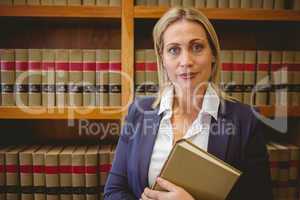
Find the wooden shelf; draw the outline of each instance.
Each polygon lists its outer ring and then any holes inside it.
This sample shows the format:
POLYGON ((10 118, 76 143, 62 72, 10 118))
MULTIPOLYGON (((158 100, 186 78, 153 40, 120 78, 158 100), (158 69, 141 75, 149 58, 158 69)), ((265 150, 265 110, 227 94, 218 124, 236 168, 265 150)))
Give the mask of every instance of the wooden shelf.
MULTIPOLYGON (((208 8, 198 10, 202 11, 209 19, 216 20, 233 20, 256 21, 289 21, 300 22, 300 11, 286 10, 274 10, 252 9, 234 9, 208 8)), ((163 14, 165 12, 170 8, 166 7, 155 7, 135 6, 134 10, 134 14, 135 18, 143 18, 156 19, 160 18, 163 14)))
POLYGON ((121 18, 121 7, 107 7, 85 6, 30 6, 0 6, 0 17, 23 17, 46 18, 121 18))
POLYGON ((259 108, 261 113, 265 116, 268 117, 272 117, 276 116, 277 117, 300 117, 300 106, 287 107, 281 106, 277 106, 275 109, 275 106, 260 106, 259 108))
POLYGON ((121 107, 107 107, 103 108, 89 107, 67 107, 63 108, 55 107, 48 108, 42 107, 28 107, 4 106, 0 108, 0 119, 108 119, 106 120, 114 119, 112 120, 122 119, 123 113, 124 112, 121 107))

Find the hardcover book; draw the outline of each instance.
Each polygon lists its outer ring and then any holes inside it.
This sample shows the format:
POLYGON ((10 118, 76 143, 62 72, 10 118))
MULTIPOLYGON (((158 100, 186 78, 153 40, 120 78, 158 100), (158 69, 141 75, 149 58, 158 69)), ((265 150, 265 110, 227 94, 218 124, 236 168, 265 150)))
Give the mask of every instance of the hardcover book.
POLYGON ((109 106, 121 106, 121 51, 119 50, 109 50, 109 106))
POLYGON ((100 50, 96 50, 96 106, 108 106, 109 104, 109 50, 107 49, 98 49, 100 50))
POLYGON ((16 105, 19 106, 27 106, 28 104, 28 50, 26 49, 15 49, 15 54, 16 70, 16 74, 15 91, 16 105))
POLYGON ((244 75, 244 87, 243 102, 247 104, 252 105, 255 103, 254 100, 254 93, 252 93, 252 90, 255 83, 255 71, 256 65, 255 67, 256 61, 256 51, 255 51, 247 50, 249 51, 245 51, 245 59, 244 70, 245 68, 244 75))
POLYGON ((28 105, 31 106, 41 106, 42 104, 41 88, 42 82, 42 71, 41 73, 42 67, 41 63, 42 61, 42 57, 41 50, 39 49, 29 49, 28 52, 28 56, 29 60, 28 63, 29 67, 28 76, 28 105))
POLYGON ((69 106, 82 106, 83 96, 82 97, 83 89, 83 83, 82 85, 83 77, 83 70, 82 55, 82 51, 77 49, 76 50, 74 49, 75 50, 70 50, 69 61, 69 83, 68 87, 69 93, 69 106))
POLYGON ((83 50, 83 106, 95 106, 96 96, 96 51, 94 50, 83 50))
POLYGON ((15 74, 15 57, 14 50, 12 49, 3 49, 0 56, 0 60, 1 68, 0 66, 1 74, 1 102, 3 106, 11 106, 15 105, 14 94, 15 74))
POLYGON ((50 50, 44 49, 42 52, 42 105, 46 107, 51 107, 55 106, 55 52, 54 50, 50 50))
POLYGON ((56 89, 55 87, 56 99, 56 106, 61 107, 67 106, 68 104, 68 90, 69 74, 68 69, 69 71, 69 54, 68 50, 62 49, 58 49, 57 51, 56 49, 55 62, 55 81, 56 89))
POLYGON ((85 155, 87 147, 88 146, 78 146, 75 150, 72 155, 72 178, 73 196, 73 200, 85 200, 86 195, 85 180, 85 155))
POLYGON ((256 84, 257 88, 256 89, 255 105, 260 106, 267 105, 269 86, 268 88, 269 78, 269 74, 268 76, 269 70, 269 51, 257 51, 257 69, 256 84))
POLYGON ((136 96, 145 96, 145 59, 145 51, 141 49, 137 49, 135 53, 135 92, 136 96))

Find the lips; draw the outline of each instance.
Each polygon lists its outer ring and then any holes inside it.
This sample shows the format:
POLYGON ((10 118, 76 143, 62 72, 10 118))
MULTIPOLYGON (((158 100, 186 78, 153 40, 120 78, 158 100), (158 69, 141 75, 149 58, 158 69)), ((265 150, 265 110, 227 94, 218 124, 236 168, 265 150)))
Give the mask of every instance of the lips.
POLYGON ((189 80, 187 79, 192 79, 196 77, 197 73, 193 72, 188 72, 190 73, 180 73, 178 76, 182 79, 189 80))

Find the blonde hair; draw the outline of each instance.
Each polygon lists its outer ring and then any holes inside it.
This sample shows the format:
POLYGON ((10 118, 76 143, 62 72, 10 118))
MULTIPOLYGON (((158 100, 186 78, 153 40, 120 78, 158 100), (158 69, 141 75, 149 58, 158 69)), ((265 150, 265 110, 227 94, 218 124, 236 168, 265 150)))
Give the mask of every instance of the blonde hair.
POLYGON ((230 99, 218 86, 219 75, 220 65, 220 47, 218 37, 212 25, 207 17, 201 12, 195 9, 189 8, 180 7, 176 7, 169 10, 159 19, 154 28, 153 33, 154 47, 156 55, 158 68, 159 86, 159 92, 157 97, 152 107, 157 107, 160 102, 162 93, 165 87, 171 84, 171 83, 167 76, 166 72, 164 73, 162 53, 163 51, 163 35, 166 29, 172 24, 180 20, 186 20, 196 22, 203 26, 206 32, 209 44, 211 49, 212 49, 212 53, 215 59, 213 63, 212 70, 211 79, 210 77, 210 82, 212 86, 216 91, 219 96, 226 99, 230 99))

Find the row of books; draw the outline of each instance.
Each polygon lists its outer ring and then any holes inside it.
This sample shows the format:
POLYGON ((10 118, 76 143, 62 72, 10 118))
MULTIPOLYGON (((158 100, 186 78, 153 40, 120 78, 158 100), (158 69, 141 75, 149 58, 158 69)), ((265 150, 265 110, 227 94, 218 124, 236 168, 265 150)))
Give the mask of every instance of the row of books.
POLYGON ((115 145, 106 145, 60 146, 35 145, 31 146, 11 146, 0 148, 0 200, 40 200, 44 199, 51 200, 57 200, 61 199, 66 200, 78 199, 95 200, 103 199, 103 189, 114 157, 115 145))
POLYGON ((112 49, 83 50, 77 49, 0 49, 1 79, 1 101, 3 106, 10 106, 14 105, 21 106, 93 106, 121 106, 121 59, 120 50, 112 49))
POLYGON ((295 106, 300 106, 300 51, 273 51, 261 50, 257 51, 251 50, 221 50, 221 76, 220 81, 221 85, 225 91, 242 102, 249 104, 260 105, 280 105, 284 106, 288 105, 295 106))
POLYGON ((271 142, 267 146, 267 150, 269 154, 270 171, 271 175, 274 200, 288 199, 291 200, 298 200, 300 196, 299 195, 299 177, 300 155, 300 150, 299 146, 294 145, 290 144, 282 144, 271 142))
POLYGON ((250 9, 248 8, 259 9, 289 9, 300 10, 300 2, 297 0, 136 0, 136 5, 157 6, 183 6, 187 7, 206 8, 245 8, 250 9))
POLYGON ((0 3, 0 5, 23 5, 38 6, 36 5, 55 6, 120 6, 121 4, 121 0, 1 0, 0 3))

